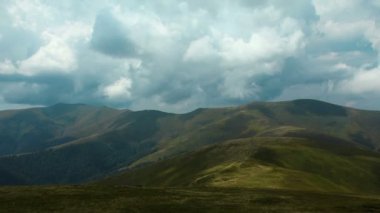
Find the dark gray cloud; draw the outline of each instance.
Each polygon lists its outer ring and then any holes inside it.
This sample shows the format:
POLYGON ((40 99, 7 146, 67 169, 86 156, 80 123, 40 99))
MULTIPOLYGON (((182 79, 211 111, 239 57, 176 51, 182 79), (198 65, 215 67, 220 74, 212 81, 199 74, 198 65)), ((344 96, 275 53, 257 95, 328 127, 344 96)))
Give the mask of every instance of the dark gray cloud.
POLYGON ((167 111, 184 112, 200 107, 233 105, 258 100, 285 100, 299 98, 316 98, 340 104, 379 110, 380 103, 374 101, 380 97, 380 70, 379 66, 380 34, 380 4, 375 1, 355 0, 344 1, 298 0, 291 3, 279 0, 260 1, 232 0, 151 1, 147 0, 97 1, 65 1, 55 2, 43 0, 24 1, 20 0, 8 1, 0 0, 0 109, 38 105, 49 105, 58 102, 76 102, 142 109, 159 109, 167 111))
POLYGON ((3 80, 0 82, 2 91, 2 99, 7 102, 11 103, 20 104, 45 105, 49 105, 52 103, 60 102, 62 100, 67 100, 69 103, 72 98, 70 95, 74 95, 73 92, 73 83, 71 77, 69 76, 53 74, 54 75, 43 75, 27 78, 23 77, 22 75, 8 76, 0 76, 3 80))
POLYGON ((91 46, 96 50, 102 53, 118 57, 124 57, 133 56, 135 53, 135 48, 133 43, 128 39, 127 31, 119 21, 108 11, 104 11, 99 14, 96 18, 95 24, 93 30, 91 41, 91 46))

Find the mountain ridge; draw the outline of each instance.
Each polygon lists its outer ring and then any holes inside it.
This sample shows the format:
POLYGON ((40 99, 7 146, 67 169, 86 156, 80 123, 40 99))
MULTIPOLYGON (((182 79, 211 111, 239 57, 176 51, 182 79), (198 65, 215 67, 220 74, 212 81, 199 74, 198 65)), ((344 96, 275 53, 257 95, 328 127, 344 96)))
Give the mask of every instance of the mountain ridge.
MULTIPOLYGON (((220 108, 201 108, 185 114, 168 113, 155 110, 145 110, 139 111, 123 110, 79 104, 60 104, 49 107, 12 111, 0 111, 0 147, 2 151, 0 159, 0 171, 9 172, 27 184, 81 183, 100 179, 104 177, 119 173, 123 169, 131 170, 160 162, 184 154, 193 152, 208 146, 217 146, 231 140, 260 140, 265 137, 275 141, 290 138, 300 138, 304 140, 330 141, 334 145, 329 148, 338 149, 345 144, 350 144, 357 150, 363 149, 375 153, 379 151, 380 143, 380 112, 360 110, 344 107, 324 102, 307 99, 279 102, 253 102, 240 106, 220 108)), ((342 158, 344 162, 351 159, 342 158)), ((11 184, 4 180, 3 184, 11 184)), ((358 161, 352 161, 355 165, 358 161)))
POLYGON ((380 109, 377 110, 373 109, 363 109, 355 107, 350 106, 346 106, 318 99, 301 98, 299 99, 288 100, 270 101, 252 101, 244 104, 238 105, 231 105, 215 107, 202 107, 196 108, 190 111, 181 113, 168 112, 155 109, 149 109, 133 110, 126 108, 116 108, 105 105, 90 104, 82 103, 72 103, 58 102, 54 104, 45 106, 31 107, 27 108, 15 109, 0 109, 0 112, 11 111, 21 111, 26 110, 46 108, 50 108, 60 106, 86 106, 96 108, 107 108, 117 110, 123 110, 135 112, 144 111, 158 111, 166 113, 175 114, 179 115, 192 113, 199 110, 207 109, 211 109, 230 108, 241 107, 258 104, 276 104, 296 102, 308 102, 316 104, 323 104, 332 105, 349 109, 362 111, 375 112, 380 112, 380 109))

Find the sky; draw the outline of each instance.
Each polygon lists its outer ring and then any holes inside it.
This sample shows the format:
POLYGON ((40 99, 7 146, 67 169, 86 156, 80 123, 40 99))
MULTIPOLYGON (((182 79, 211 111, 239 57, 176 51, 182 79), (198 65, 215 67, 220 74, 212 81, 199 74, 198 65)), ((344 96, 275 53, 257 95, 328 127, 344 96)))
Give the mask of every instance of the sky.
POLYGON ((41 0, 0 0, 0 109, 6 109, 53 105, 57 103, 84 103, 136 110, 154 109, 172 112, 187 112, 200 107, 215 107, 239 105, 255 101, 278 101, 305 98, 318 99, 346 106, 365 109, 380 110, 380 0, 294 0, 290 1, 276 0, 131 0, 104 1, 96 0, 67 0, 63 1, 41 0))

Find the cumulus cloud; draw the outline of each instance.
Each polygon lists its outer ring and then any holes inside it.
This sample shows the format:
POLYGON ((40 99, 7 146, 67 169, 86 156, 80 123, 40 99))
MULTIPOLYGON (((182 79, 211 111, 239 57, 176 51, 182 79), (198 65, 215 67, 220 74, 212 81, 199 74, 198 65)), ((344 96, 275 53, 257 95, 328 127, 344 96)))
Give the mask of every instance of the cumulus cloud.
POLYGON ((9 59, 5 59, 4 61, 0 62, 0 74, 3 74, 7 75, 16 73, 16 69, 14 65, 9 59))
POLYGON ((207 36, 203 37, 195 40, 190 43, 184 55, 183 59, 184 61, 197 62, 204 62, 212 60, 214 57, 218 57, 218 53, 216 49, 213 46, 211 38, 207 36))
POLYGON ((352 93, 356 94, 371 93, 379 94, 380 92, 380 67, 375 67, 377 68, 366 70, 360 70, 355 73, 352 78, 345 80, 342 81, 339 86, 341 91, 344 92, 352 93))
POLYGON ((58 102, 79 102, 137 109, 153 108, 167 111, 184 112, 200 107, 233 105, 258 100, 280 100, 300 98, 316 98, 342 104, 374 109, 380 107, 379 103, 371 101, 380 96, 379 79, 380 24, 379 5, 376 1, 354 0, 296 0, 291 3, 278 0, 261 1, 233 0, 150 1, 146 0, 98 1, 85 0, 80 2, 71 0, 59 2, 40 0, 20 0, 8 1, 0 0, 0 88, 0 108, 36 105, 49 105, 58 102))
POLYGON ((26 75, 32 75, 47 71, 58 71, 67 72, 75 69, 75 56, 71 49, 62 40, 58 38, 56 39, 52 38, 52 40, 48 42, 48 44, 40 48, 38 52, 31 57, 25 60, 20 63, 20 72, 26 75))
POLYGON ((106 86, 103 90, 104 95, 109 99, 113 100, 124 101, 130 98, 131 96, 131 92, 132 82, 130 79, 126 78, 122 78, 118 80, 109 85, 106 86))

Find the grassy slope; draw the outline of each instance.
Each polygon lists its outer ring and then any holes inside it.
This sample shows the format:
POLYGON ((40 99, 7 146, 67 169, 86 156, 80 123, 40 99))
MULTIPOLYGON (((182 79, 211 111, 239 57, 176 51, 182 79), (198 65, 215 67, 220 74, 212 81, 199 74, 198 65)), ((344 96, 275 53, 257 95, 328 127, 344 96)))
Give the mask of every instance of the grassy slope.
POLYGON ((380 112, 363 111, 344 108, 340 106, 312 100, 298 100, 291 102, 263 103, 254 103, 238 107, 215 109, 200 109, 188 114, 171 116, 161 120, 159 134, 161 138, 156 151, 144 157, 133 163, 130 167, 132 167, 166 158, 176 154, 198 149, 203 146, 222 142, 227 140, 266 135, 279 135, 293 131, 306 130, 322 133, 350 141, 372 150, 378 150, 380 146, 380 133, 376 130, 380 129, 380 112))
MULTIPOLYGON (((319 132, 352 141, 368 149, 376 149, 379 145, 380 113, 348 109, 334 105, 316 101, 305 100, 289 102, 267 103, 254 103, 238 107, 214 109, 200 109, 193 112, 181 115, 170 114, 154 111, 131 112, 80 105, 58 105, 48 108, 0 112, 0 144, 30 146, 39 150, 47 148, 50 150, 15 156, 0 158, 0 170, 28 183, 76 183, 99 178, 123 168, 131 168, 173 157, 179 154, 197 150, 209 145, 221 143, 229 140, 256 137, 278 137, 289 136, 310 130, 314 132, 319 132), (11 131, 8 131, 7 125, 12 125, 11 131)), ((29 150, 18 147, 12 147, 17 150, 29 150)))
POLYGON ((256 137, 231 141, 182 155, 138 168, 128 170, 122 174, 108 178, 102 183, 152 186, 207 186, 289 189, 317 191, 368 193, 380 193, 380 154, 364 150, 348 143, 339 144, 340 141, 316 141, 305 138, 279 137, 256 137))
POLYGON ((380 211, 380 197, 360 196, 349 194, 335 194, 281 190, 258 190, 235 188, 145 188, 119 187, 86 186, 51 186, 47 187, 4 187, 0 188, 0 209, 4 212, 376 212, 380 211))

